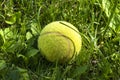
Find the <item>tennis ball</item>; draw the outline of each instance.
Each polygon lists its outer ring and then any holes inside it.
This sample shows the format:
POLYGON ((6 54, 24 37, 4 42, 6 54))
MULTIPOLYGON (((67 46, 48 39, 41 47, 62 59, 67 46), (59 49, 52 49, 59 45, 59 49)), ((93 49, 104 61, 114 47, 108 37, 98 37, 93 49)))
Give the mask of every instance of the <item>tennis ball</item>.
POLYGON ((39 37, 38 40, 38 48, 40 49, 41 53, 45 58, 51 62, 55 62, 57 61, 61 63, 69 62, 70 61, 75 58, 75 55, 76 57, 79 53, 81 49, 82 42, 81 37, 79 33, 79 32, 76 27, 75 27, 71 24, 67 22, 63 21, 54 21, 56 22, 52 22, 45 26, 41 32, 39 37))

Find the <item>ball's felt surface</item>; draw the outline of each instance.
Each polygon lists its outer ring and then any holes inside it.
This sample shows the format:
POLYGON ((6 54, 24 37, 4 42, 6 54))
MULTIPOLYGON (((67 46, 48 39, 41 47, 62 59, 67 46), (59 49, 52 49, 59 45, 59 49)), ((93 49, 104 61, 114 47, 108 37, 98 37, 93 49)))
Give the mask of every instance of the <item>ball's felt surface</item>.
POLYGON ((79 33, 79 32, 76 27, 75 27, 71 24, 67 22, 63 21, 54 21, 56 22, 52 22, 45 26, 41 32, 39 37, 38 40, 38 47, 40 50, 42 55, 45 56, 46 59, 52 62, 56 62, 57 61, 61 63, 67 62, 72 59, 77 55, 79 54, 79 52, 81 49, 82 42, 81 37, 79 33))

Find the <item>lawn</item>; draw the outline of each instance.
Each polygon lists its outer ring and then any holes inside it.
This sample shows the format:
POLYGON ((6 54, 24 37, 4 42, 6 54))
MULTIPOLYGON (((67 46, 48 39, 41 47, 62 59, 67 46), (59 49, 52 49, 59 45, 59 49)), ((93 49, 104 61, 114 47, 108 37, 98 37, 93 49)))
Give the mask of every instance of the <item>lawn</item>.
POLYGON ((120 1, 118 0, 0 0, 0 80, 120 80, 120 1), (82 48, 79 55, 77 56, 76 57, 74 62, 70 64, 66 63, 66 64, 53 63, 46 60, 41 54, 40 50, 38 49, 37 40, 39 36, 41 31, 45 26, 46 25, 54 21, 66 21, 74 25, 79 31, 82 38, 82 48))

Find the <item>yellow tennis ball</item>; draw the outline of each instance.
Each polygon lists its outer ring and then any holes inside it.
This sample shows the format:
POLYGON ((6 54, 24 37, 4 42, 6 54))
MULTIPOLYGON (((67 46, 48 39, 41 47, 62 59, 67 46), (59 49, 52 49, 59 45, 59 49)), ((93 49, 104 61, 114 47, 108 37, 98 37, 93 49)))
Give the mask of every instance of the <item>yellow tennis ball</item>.
POLYGON ((81 37, 79 33, 79 32, 76 27, 75 27, 71 24, 67 22, 63 21, 56 21, 51 23, 50 23, 44 27, 40 34, 39 38, 38 39, 38 47, 40 50, 42 55, 45 56, 46 59, 52 62, 56 62, 57 61, 61 63, 67 62, 71 60, 76 56, 78 55, 81 49, 82 41, 81 37))

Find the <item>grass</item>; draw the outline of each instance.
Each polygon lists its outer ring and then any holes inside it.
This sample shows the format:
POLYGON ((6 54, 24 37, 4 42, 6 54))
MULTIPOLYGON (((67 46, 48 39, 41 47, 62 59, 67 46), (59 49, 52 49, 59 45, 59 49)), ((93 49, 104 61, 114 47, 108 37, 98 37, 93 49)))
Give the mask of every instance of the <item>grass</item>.
POLYGON ((119 0, 83 0, 45 0, 17 0, 19 1, 13 0, 2 0, 4 1, 0 1, 0 80, 119 80, 120 78, 120 4, 119 0), (44 27, 44 26, 53 21, 57 21, 59 20, 63 20, 71 23, 78 28, 82 37, 83 44, 82 49, 79 56, 77 56, 74 63, 70 64, 65 64, 63 65, 55 63, 51 63, 49 62, 41 56, 40 52, 37 47, 37 39, 41 31, 44 27))

